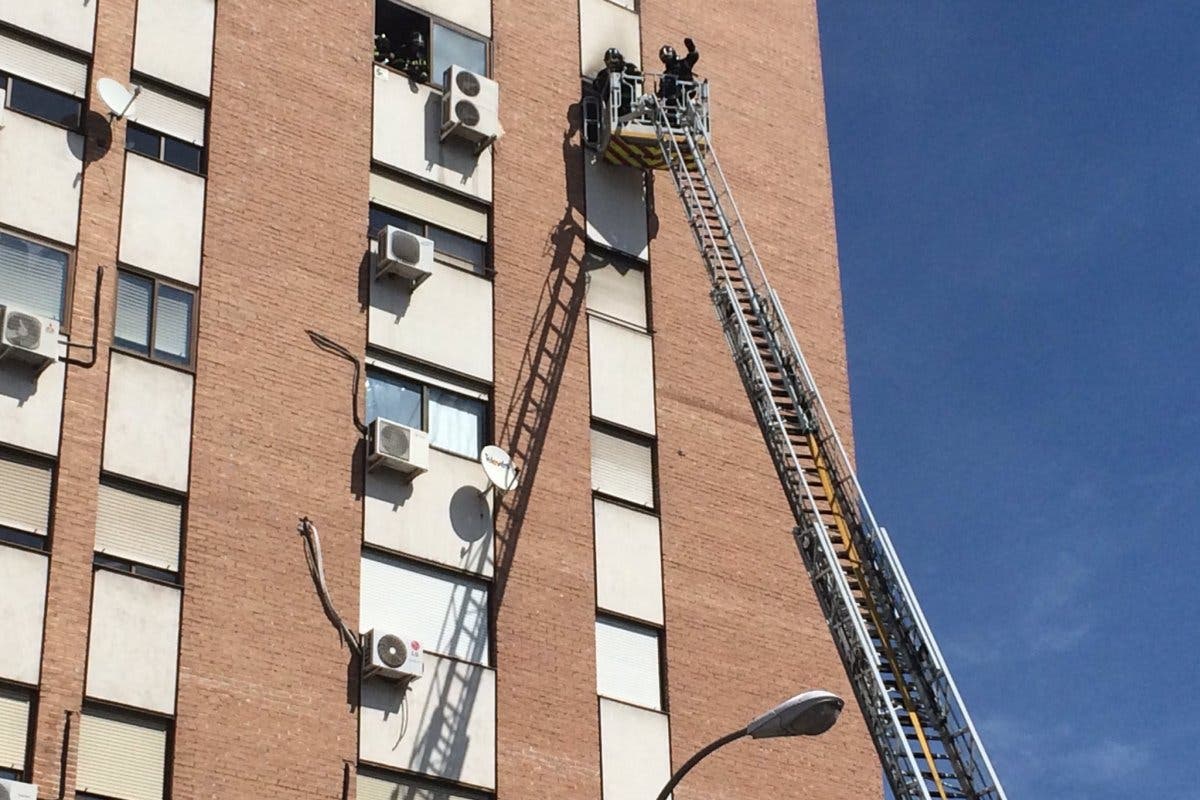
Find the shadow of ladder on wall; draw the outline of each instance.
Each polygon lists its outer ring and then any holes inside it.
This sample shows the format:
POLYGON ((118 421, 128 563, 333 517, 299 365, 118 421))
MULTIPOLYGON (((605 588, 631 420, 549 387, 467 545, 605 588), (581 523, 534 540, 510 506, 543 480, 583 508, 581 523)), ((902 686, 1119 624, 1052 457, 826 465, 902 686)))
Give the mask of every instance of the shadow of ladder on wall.
POLYGON ((885 530, 877 525, 776 293, 769 284, 719 164, 707 126, 707 111, 685 96, 680 110, 668 109, 650 94, 645 101, 651 103, 656 137, 705 266, 718 317, 796 522, 794 536, 896 800, 1007 800, 885 530))

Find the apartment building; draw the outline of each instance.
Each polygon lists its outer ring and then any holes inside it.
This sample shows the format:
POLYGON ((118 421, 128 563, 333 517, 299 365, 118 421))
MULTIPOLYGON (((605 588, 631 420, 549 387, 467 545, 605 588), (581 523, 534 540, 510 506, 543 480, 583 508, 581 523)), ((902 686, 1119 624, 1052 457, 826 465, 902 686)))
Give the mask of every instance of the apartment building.
MULTIPOLYGON (((704 273, 668 177, 595 161, 579 144, 580 96, 609 46, 650 67, 661 42, 698 41, 723 163, 836 417, 848 434, 849 412, 815 4, 742 0, 716 8, 689 0, 585 0, 553 6, 497 0, 359 0, 342 4, 237 0, 0 0, 0 303, 6 314, 0 369, 0 777, 14 797, 64 798, 651 798, 695 749, 787 696, 814 686, 851 694, 790 534, 791 518, 710 305, 704 273), (305 515, 318 526, 327 596, 351 631, 422 644, 423 675, 408 682, 364 671, 325 613, 295 523, 305 515), (445 81, 456 67, 496 85, 503 135, 496 142, 443 133, 445 81), (397 242, 432 242, 420 276, 380 274, 379 231, 403 231, 397 242), (491 489, 478 458, 489 443, 506 449, 521 475, 511 492, 491 489), (414 452, 390 459, 380 427, 406 435, 414 452), (405 46, 419 32, 426 68, 385 51, 405 46)), ((851 799, 880 795, 878 764, 854 704, 824 737, 737 745, 688 777, 676 797, 851 799)))

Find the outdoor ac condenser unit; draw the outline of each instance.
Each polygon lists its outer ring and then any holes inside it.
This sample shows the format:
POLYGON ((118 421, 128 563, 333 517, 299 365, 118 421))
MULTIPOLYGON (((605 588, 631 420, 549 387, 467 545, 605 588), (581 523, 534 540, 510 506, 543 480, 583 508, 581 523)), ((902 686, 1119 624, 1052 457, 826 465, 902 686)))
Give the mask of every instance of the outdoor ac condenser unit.
POLYGON ((55 320, 43 317, 9 306, 0 306, 0 361, 21 362, 32 366, 39 371, 57 359, 59 348, 59 325, 55 320))
POLYGON ((392 276, 411 282, 413 289, 431 275, 434 255, 434 241, 388 224, 378 232, 376 278, 392 276))
POLYGON ((0 778, 0 800, 37 800, 37 796, 38 788, 36 784, 25 783, 7 779, 0 778))
POLYGON ((383 467, 402 473, 410 480, 428 469, 428 436, 426 432, 377 417, 370 425, 368 436, 368 469, 383 467))
POLYGON ((448 68, 444 73, 445 89, 442 102, 441 140, 453 135, 476 145, 476 152, 481 152, 503 133, 499 119, 499 91, 497 82, 456 65, 448 68))
POLYGON ((421 677, 423 673, 423 650, 419 642, 411 637, 377 629, 373 629, 363 635, 362 648, 363 676, 367 678, 377 676, 393 680, 410 681, 421 677))

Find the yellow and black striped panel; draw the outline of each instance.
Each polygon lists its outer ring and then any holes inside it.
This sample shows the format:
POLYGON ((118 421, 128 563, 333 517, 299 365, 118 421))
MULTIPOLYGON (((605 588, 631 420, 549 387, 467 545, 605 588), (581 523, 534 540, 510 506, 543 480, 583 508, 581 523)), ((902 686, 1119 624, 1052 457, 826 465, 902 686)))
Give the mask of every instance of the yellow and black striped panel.
MULTIPOLYGON (((623 132, 612 136, 603 156, 608 163, 642 169, 661 170, 667 168, 658 142, 654 135, 637 134, 623 132)), ((688 152, 685 157, 688 167, 694 166, 692 153, 688 152)), ((687 148, 686 141, 679 137, 681 148, 687 148)))

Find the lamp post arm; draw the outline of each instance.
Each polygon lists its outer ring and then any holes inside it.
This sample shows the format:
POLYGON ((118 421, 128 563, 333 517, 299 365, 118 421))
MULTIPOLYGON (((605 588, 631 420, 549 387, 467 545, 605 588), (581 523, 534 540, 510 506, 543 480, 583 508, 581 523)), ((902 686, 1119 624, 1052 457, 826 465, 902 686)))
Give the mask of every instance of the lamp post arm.
POLYGON ((656 800, 666 800, 673 789, 692 768, 711 753, 723 746, 747 735, 748 731, 745 727, 721 737, 703 748, 697 752, 677 770, 659 794, 656 800))

